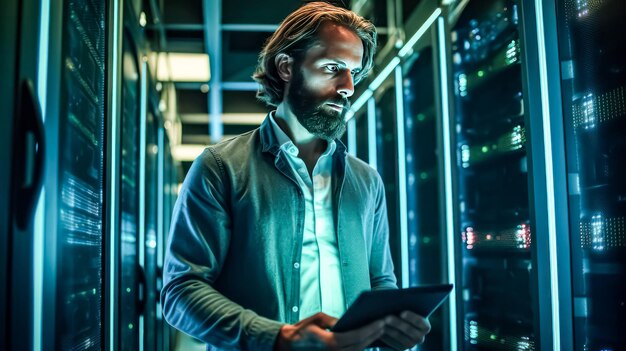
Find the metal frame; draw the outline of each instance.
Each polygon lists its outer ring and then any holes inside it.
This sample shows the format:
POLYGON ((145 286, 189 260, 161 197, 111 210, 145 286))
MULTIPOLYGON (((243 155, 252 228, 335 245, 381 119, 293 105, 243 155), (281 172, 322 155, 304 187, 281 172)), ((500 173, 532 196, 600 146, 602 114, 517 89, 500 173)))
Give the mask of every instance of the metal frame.
POLYGON ((537 285, 536 308, 538 312, 537 321, 540 350, 573 350, 573 339, 570 246, 567 188, 567 171, 565 161, 564 123, 562 109, 560 71, 555 1, 534 0, 522 2, 522 33, 524 38, 525 50, 524 80, 527 97, 525 104, 529 129, 529 168, 531 192, 531 202, 534 210, 531 219, 535 226, 535 233, 543 233, 543 235, 535 235, 535 260, 538 267, 536 281, 537 285), (535 79, 538 71, 540 79, 535 79))
POLYGON ((375 98, 371 96, 367 101, 367 112, 368 134, 368 162, 370 166, 376 170, 377 168, 377 154, 376 131, 376 125, 375 98))
POLYGON ((222 40, 221 9, 221 0, 203 0, 204 23, 205 29, 205 45, 211 61, 214 68, 211 73, 211 79, 209 83, 209 89, 208 100, 210 122, 209 125, 209 132, 212 142, 217 142, 221 140, 223 136, 223 126, 221 118, 222 110, 222 95, 221 86, 222 76, 221 72, 222 62, 222 54, 221 50, 222 40))
MULTIPOLYGON (((62 69, 62 34, 63 2, 59 2, 56 6, 51 6, 49 15, 50 23, 50 33, 55 33, 49 37, 48 64, 47 103, 44 108, 46 117, 45 126, 45 137, 48 145, 59 145, 59 121, 62 69)), ((46 230, 44 238, 43 273, 43 285, 46 291, 42 298, 42 317, 41 324, 50 327, 42 328, 41 339, 42 350, 54 350, 56 339, 55 330, 56 316, 57 266, 58 212, 53 210, 45 210, 44 221, 46 230)), ((57 209, 57 200, 60 193, 58 187, 58 173, 54 170, 59 163, 59 152, 58 147, 47 147, 46 152, 46 176, 44 182, 45 198, 44 209, 57 209)))
MULTIPOLYGON (((44 229, 45 203, 45 186, 44 186, 40 197, 35 216, 35 223, 33 236, 34 246, 33 250, 34 254, 34 291, 33 295, 34 299, 33 314, 34 321, 33 332, 33 350, 41 350, 42 346, 43 293, 44 247, 45 233, 44 229)), ((37 81, 38 95, 42 110, 42 118, 45 127, 47 99, 48 65, 48 55, 50 16, 50 0, 41 0, 40 22, 38 61, 38 74, 37 81)))
POLYGON ((355 120, 354 118, 346 122, 347 132, 346 130, 347 140, 347 148, 349 153, 356 157, 357 153, 356 130, 356 118, 355 120))
POLYGON ((123 17, 124 9, 121 2, 111 0, 108 4, 107 19, 109 36, 108 40, 107 61, 111 62, 111 68, 107 77, 107 99, 110 109, 104 110, 107 118, 105 140, 107 140, 105 170, 105 198, 104 233, 110 234, 103 238, 104 247, 103 254, 106 263, 105 268, 103 296, 105 309, 104 314, 104 349, 115 350, 119 344, 118 335, 119 317, 116 310, 119 290, 119 283, 118 279, 120 271, 118 264, 119 260, 119 236, 120 220, 119 215, 120 199, 118 195, 120 187, 120 162, 119 158, 121 143, 121 115, 122 111, 121 102, 122 67, 121 63, 123 31, 123 17))
POLYGON ((447 259, 445 263, 447 282, 455 284, 447 303, 448 308, 449 328, 448 338, 449 350, 454 351, 460 348, 459 335, 458 331, 463 326, 458 320, 457 306, 461 300, 458 292, 459 272, 456 268, 460 261, 456 254, 457 250, 455 236, 455 230, 458 217, 455 213, 453 196, 456 191, 453 172, 455 155, 454 149, 453 124, 449 86, 453 85, 449 73, 449 60, 450 54, 446 23, 444 15, 437 18, 437 25, 435 33, 437 44, 437 56, 435 60, 438 65, 439 81, 437 89, 439 105, 439 127, 441 138, 442 161, 440 165, 440 174, 443 174, 443 182, 440 186, 444 197, 441 202, 442 222, 441 228, 445 228, 446 255, 447 259))
MULTIPOLYGON (((146 159, 147 146, 146 144, 147 134, 148 87, 148 67, 147 58, 143 56, 140 69, 140 107, 139 128, 140 132, 139 151, 139 200, 138 237, 137 241, 138 249, 138 263, 141 270, 145 272, 145 256, 146 234, 146 159)), ((138 332, 139 334, 139 351, 143 350, 144 340, 144 315, 140 313, 139 318, 138 332)), ((144 284, 144 295, 147 294, 147 284, 144 284)))
POLYGON ((401 269, 402 275, 402 287, 405 288, 409 287, 409 269, 408 246, 408 222, 407 191, 406 157, 405 140, 406 136, 404 126, 405 124, 403 82, 403 77, 402 66, 395 66, 395 86, 396 108, 396 128, 398 136, 397 150, 398 154, 398 190, 400 230, 401 269))

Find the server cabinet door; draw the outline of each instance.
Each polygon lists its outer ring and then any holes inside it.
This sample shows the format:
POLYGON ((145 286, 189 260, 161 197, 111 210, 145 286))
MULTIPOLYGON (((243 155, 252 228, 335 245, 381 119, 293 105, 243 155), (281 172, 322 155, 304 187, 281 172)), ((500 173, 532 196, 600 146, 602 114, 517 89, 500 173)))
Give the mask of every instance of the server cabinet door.
POLYGON ((562 103, 564 117, 570 226, 572 289, 574 301, 574 349, 583 351, 626 350, 626 243, 626 115, 626 38, 623 27, 626 16, 626 3, 620 0, 592 1, 561 0, 556 2, 562 82, 562 103))
POLYGON ((47 136, 54 141, 54 149, 49 154, 52 163, 46 182, 46 208, 50 209, 47 214, 46 245, 46 260, 51 263, 44 267, 45 290, 44 297, 44 315, 43 344, 43 349, 68 350, 99 349, 103 347, 104 323, 103 285, 105 260, 103 255, 105 162, 104 153, 107 143, 105 136, 105 111, 108 107, 105 101, 106 43, 106 1, 68 0, 56 4, 51 9, 51 34, 48 100, 47 136))
POLYGON ((0 19, 0 104, 3 110, 0 116, 0 189, 0 285, 0 348, 8 350, 27 349, 32 348, 33 329, 33 214, 39 197, 43 168, 43 127, 41 119, 41 111, 35 89, 37 72, 40 2, 32 0, 18 1, 10 0, 3 3, 0 19))

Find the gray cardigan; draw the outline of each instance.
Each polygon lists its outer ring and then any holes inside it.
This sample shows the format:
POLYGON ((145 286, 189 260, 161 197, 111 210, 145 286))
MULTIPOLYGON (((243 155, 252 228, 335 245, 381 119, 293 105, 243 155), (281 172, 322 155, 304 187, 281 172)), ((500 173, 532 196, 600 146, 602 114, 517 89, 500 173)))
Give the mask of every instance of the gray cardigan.
MULTIPOLYGON (((211 345, 209 349, 240 350, 271 350, 282 323, 294 324, 299 321, 300 277, 299 267, 302 245, 305 207, 304 198, 286 159, 278 152, 279 146, 267 118, 259 128, 208 148, 195 160, 184 182, 174 209, 164 264, 164 283, 161 298, 165 319, 176 328, 211 345)), ((377 172, 364 162, 348 154, 344 145, 337 140, 337 149, 333 156, 333 205, 345 300, 347 306, 364 290, 397 288, 388 241, 389 232, 383 184, 377 172)))

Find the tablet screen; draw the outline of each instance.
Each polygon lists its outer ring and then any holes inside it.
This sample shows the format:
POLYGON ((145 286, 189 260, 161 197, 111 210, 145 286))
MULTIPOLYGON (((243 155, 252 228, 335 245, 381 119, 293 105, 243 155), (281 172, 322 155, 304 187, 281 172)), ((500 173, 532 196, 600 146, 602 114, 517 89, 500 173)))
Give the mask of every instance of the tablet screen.
POLYGON ((363 326, 392 314, 397 315, 406 310, 412 311, 424 317, 428 317, 441 305, 452 289, 453 285, 449 284, 437 285, 421 286, 402 289, 367 291, 362 293, 348 309, 331 330, 334 332, 343 332, 356 329, 363 326))

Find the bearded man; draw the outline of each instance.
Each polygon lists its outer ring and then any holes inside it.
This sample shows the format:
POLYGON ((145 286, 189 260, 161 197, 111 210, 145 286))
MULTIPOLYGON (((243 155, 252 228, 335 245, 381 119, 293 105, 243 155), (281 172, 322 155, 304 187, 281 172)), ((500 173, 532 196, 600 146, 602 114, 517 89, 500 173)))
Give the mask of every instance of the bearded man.
POLYGON ((336 334, 330 329, 362 291, 397 288, 388 242, 389 232, 383 184, 377 172, 360 160, 347 154, 346 148, 338 139, 345 131, 345 117, 355 85, 371 71, 376 43, 376 31, 374 25, 351 11, 319 1, 304 5, 286 18, 263 48, 254 78, 260 85, 258 98, 274 108, 258 129, 209 147, 194 162, 185 180, 175 207, 165 260, 162 304, 166 320, 176 328, 207 343, 210 350, 361 350, 379 339, 394 349, 401 350, 422 342, 431 328, 428 320, 407 310, 398 316, 392 315, 355 330, 336 334))

